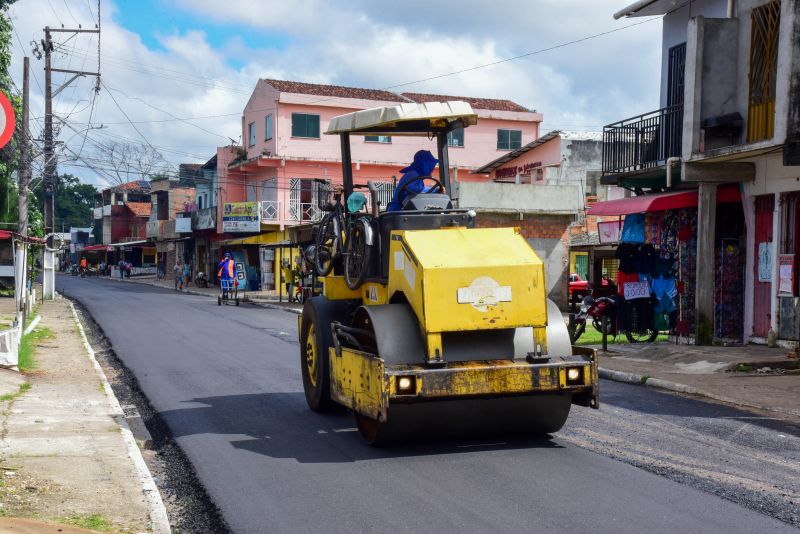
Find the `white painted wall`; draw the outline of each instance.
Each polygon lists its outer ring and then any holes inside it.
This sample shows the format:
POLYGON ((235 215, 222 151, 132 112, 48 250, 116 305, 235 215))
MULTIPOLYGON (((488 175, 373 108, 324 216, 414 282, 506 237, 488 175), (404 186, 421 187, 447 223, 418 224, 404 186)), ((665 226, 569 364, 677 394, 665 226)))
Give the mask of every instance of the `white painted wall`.
POLYGON ((503 212, 511 212, 518 211, 530 213, 570 214, 576 213, 582 207, 581 188, 577 185, 546 185, 481 182, 460 182, 459 187, 459 207, 466 209, 480 209, 503 212))

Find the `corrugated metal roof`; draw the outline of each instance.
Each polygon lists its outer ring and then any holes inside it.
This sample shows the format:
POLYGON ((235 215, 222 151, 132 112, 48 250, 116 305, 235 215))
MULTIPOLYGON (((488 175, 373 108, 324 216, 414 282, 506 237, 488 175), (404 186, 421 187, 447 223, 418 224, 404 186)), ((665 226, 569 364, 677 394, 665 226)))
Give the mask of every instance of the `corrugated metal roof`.
POLYGON ((558 130, 554 130, 540 137, 534 141, 512 151, 507 153, 472 172, 472 174, 488 174, 504 164, 509 162, 537 147, 542 145, 547 142, 556 138, 562 133, 558 130))

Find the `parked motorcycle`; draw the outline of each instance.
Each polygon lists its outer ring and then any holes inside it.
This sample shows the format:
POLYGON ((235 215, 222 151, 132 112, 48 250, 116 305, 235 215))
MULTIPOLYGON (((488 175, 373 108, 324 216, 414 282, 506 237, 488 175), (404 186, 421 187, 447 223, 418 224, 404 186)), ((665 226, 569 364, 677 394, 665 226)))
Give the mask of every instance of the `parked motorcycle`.
POLYGON ((198 271, 197 275, 195 277, 194 281, 195 285, 199 288, 205 288, 209 287, 209 280, 206 274, 202 271, 198 271))
POLYGON ((617 320, 616 303, 611 297, 602 297, 595 299, 590 296, 586 296, 582 302, 580 310, 576 316, 574 322, 574 331, 572 337, 572 343, 576 342, 585 331, 588 322, 591 321, 592 325, 598 332, 603 333, 603 317, 606 317, 606 334, 612 336, 617 336, 617 320))

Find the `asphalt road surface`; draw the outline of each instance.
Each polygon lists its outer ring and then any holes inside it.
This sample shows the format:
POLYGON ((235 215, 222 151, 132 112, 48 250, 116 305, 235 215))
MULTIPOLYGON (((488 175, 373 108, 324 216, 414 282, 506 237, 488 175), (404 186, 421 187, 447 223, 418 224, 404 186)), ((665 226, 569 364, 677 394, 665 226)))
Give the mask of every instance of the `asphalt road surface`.
POLYGON ((308 410, 302 393, 295 314, 243 305, 218 307, 216 301, 139 284, 61 276, 57 278, 58 288, 84 305, 109 338, 118 357, 134 372, 142 388, 195 468, 208 493, 234 532, 628 532, 796 532, 800 499, 800 429, 727 408, 611 382, 602 382, 600 411, 574 407, 565 429, 550 440, 510 439, 421 443, 376 450, 365 445, 355 430, 352 414, 320 415, 308 410))

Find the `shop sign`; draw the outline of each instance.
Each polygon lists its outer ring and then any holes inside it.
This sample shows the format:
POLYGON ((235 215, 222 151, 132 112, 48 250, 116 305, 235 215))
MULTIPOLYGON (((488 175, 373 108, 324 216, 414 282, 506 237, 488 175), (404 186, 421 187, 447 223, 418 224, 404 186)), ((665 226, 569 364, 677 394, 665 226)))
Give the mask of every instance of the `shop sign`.
POLYGON ((504 167, 500 168, 495 171, 495 178, 507 178, 514 177, 519 174, 520 175, 530 174, 531 170, 539 168, 542 166, 542 161, 534 162, 516 166, 504 167))
POLYGON ((772 248, 770 242, 759 243, 758 252, 758 282, 770 282, 772 279, 772 248))
POLYGON ((648 282, 644 281, 645 282, 627 282, 623 284, 624 296, 625 300, 631 300, 645 298, 650 298, 650 287, 648 282))
POLYGON ((223 206, 223 213, 222 228, 223 232, 256 232, 260 231, 260 220, 259 215, 258 202, 238 202, 236 203, 225 203, 223 206))
POLYGON ((781 296, 794 296, 794 254, 782 254, 778 256, 779 270, 779 277, 778 294, 781 296))
POLYGON ((620 239, 621 229, 621 221, 619 219, 612 221, 603 221, 598 223, 598 231, 599 241, 601 244, 618 243, 620 239))
POLYGON ((183 217, 181 218, 175 218, 175 233, 192 233, 191 224, 191 217, 183 217))

